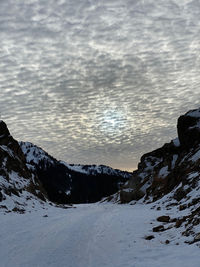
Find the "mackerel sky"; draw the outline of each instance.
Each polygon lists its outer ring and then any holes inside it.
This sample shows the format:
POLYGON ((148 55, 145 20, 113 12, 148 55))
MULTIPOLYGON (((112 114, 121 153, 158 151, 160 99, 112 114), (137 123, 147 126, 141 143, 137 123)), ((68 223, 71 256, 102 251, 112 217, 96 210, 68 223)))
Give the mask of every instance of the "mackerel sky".
POLYGON ((71 163, 96 164, 103 164, 122 169, 133 170, 143 154, 156 148, 176 137, 176 123, 179 115, 200 106, 200 18, 200 0, 69 0, 0 0, 0 111, 2 119, 6 122, 13 136, 19 140, 30 141, 40 146, 55 157, 71 163))

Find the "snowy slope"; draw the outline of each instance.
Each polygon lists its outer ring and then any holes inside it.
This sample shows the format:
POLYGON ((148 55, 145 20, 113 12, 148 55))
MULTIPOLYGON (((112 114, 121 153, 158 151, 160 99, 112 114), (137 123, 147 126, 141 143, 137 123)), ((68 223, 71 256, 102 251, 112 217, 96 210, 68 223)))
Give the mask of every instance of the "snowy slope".
POLYGON ((11 136, 9 131, 6 125, 3 121, 0 121, 0 212, 16 212, 23 213, 28 210, 32 210, 36 205, 45 205, 45 193, 40 184, 36 176, 31 173, 27 167, 25 157, 17 141, 11 136))
POLYGON ((152 210, 150 205, 137 204, 133 206, 129 205, 95 204, 85 205, 79 205, 74 209, 68 209, 66 210, 52 207, 44 210, 40 209, 37 211, 24 215, 14 214, 0 215, 0 227, 1 231, 0 248, 1 267, 48 267, 61 267, 65 266, 70 267, 100 267, 104 266, 111 267, 167 267, 171 266, 178 267, 199 267, 199 247, 195 244, 189 246, 184 243, 185 237, 178 237, 175 230, 161 234, 152 232, 152 227, 158 223, 155 220, 156 217, 163 214, 163 211, 152 210), (146 240, 145 237, 153 234, 156 237, 151 240, 146 240), (169 238, 170 244, 165 243, 169 238))
POLYGON ((54 164, 56 161, 56 159, 55 159, 46 152, 41 148, 35 145, 30 142, 19 142, 19 144, 26 158, 27 163, 34 166, 34 165, 38 165, 41 161, 51 164, 54 164))

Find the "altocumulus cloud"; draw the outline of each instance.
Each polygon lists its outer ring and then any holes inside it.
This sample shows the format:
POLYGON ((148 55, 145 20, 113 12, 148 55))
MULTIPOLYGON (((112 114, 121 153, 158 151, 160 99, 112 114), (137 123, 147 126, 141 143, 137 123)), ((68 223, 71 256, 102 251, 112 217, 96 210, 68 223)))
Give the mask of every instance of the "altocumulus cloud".
POLYGON ((157 147, 176 136, 176 119, 183 112, 199 106, 200 80, 200 45, 199 41, 200 27, 199 21, 200 11, 200 2, 196 0, 130 0, 56 0, 28 0, 0 0, 0 37, 1 41, 0 52, 0 111, 3 119, 8 123, 9 127, 16 138, 31 141, 41 146, 56 157, 72 163, 101 163, 124 169, 133 169, 136 165, 139 158, 143 153, 157 147))

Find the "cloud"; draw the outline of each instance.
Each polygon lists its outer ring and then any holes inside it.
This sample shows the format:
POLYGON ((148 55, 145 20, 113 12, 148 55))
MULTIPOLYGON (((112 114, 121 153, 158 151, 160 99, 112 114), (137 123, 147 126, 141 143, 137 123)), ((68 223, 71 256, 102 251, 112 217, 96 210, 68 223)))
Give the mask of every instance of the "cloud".
POLYGON ((34 142, 59 158, 71 162, 106 164, 121 168, 134 168, 142 154, 161 145, 176 136, 176 120, 178 116, 188 110, 199 106, 200 65, 199 48, 199 15, 200 5, 198 1, 185 0, 181 2, 177 0, 157 1, 149 0, 143 1, 81 0, 35 1, 8 0, 0 2, 0 36, 1 40, 0 57, 0 110, 3 118, 8 124, 12 132, 17 138, 34 142))

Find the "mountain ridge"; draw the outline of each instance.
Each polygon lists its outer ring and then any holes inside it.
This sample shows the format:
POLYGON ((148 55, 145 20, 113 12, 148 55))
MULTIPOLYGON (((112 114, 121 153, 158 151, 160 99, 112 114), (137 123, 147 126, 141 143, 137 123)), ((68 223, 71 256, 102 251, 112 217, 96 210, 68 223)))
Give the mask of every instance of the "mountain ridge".
POLYGON ((63 161, 59 161, 51 156, 41 148, 38 147, 29 142, 18 142, 26 158, 28 168, 38 176, 46 191, 50 200, 61 204, 72 203, 82 203, 97 202, 102 198, 110 195, 118 191, 121 185, 127 181, 131 177, 130 173, 102 165, 91 165, 69 164, 63 161))

